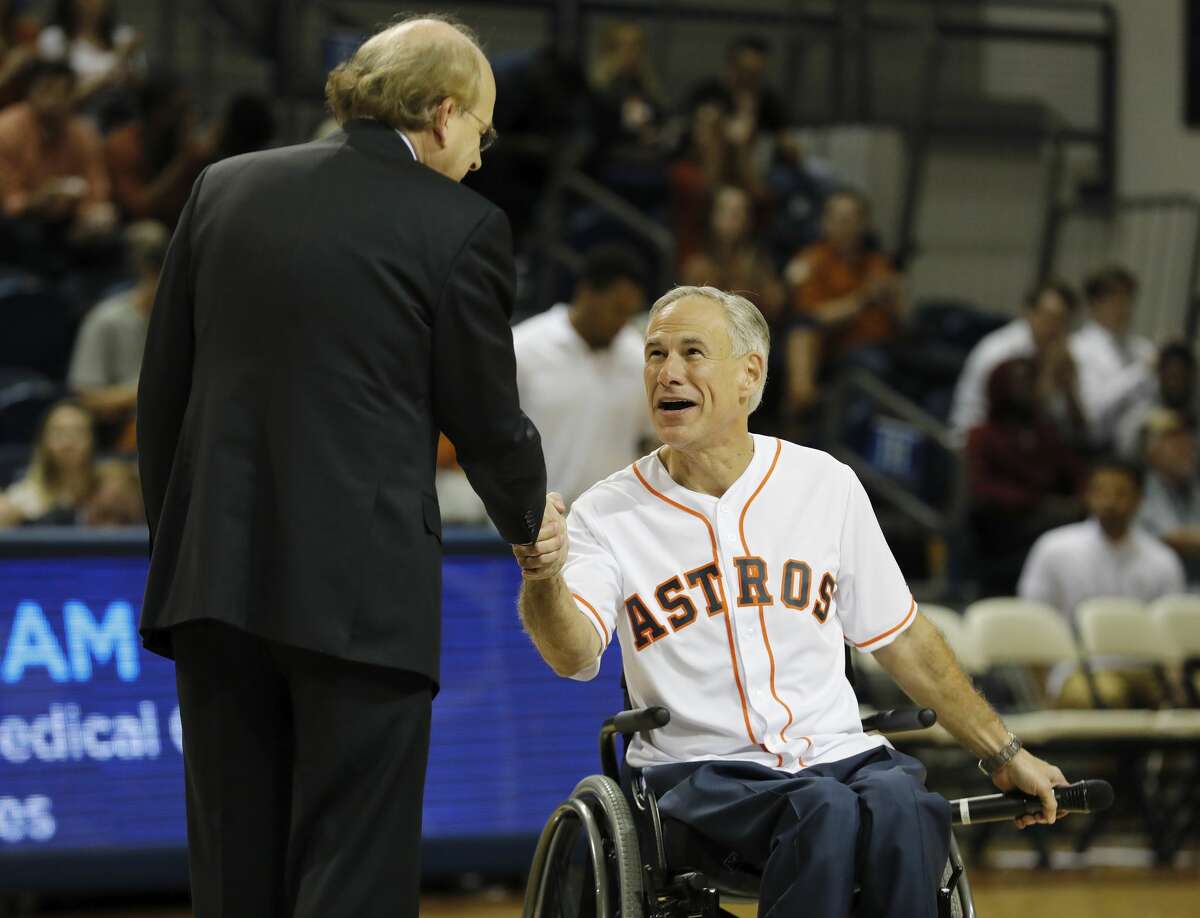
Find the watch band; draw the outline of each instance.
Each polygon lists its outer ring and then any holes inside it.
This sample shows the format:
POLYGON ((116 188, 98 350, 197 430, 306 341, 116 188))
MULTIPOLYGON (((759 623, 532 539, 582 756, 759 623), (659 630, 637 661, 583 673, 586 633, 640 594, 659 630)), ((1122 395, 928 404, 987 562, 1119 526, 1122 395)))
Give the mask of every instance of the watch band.
POLYGON ((1021 740, 1014 734, 1009 731, 1007 744, 993 755, 978 761, 978 768, 989 777, 1013 759, 1022 747, 1021 740))

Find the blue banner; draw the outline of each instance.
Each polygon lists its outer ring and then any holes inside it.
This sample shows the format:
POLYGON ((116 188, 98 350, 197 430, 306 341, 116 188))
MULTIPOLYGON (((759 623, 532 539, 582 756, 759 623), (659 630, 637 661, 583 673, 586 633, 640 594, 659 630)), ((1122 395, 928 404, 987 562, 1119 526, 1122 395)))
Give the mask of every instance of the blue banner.
MULTIPOLYGON (((181 735, 172 663, 143 651, 135 633, 147 564, 142 556, 106 552, 102 543, 81 554, 58 558, 43 545, 37 556, 16 557, 10 544, 0 556, 0 871, 7 853, 100 851, 107 849, 182 848, 185 844, 181 735)), ((599 771, 595 740, 602 720, 621 707, 618 653, 609 654, 599 677, 591 683, 567 682, 552 675, 521 630, 515 604, 520 575, 510 555, 476 547, 465 554, 447 554, 444 565, 442 690, 435 702, 424 824, 430 840, 533 835, 581 777, 599 771)))

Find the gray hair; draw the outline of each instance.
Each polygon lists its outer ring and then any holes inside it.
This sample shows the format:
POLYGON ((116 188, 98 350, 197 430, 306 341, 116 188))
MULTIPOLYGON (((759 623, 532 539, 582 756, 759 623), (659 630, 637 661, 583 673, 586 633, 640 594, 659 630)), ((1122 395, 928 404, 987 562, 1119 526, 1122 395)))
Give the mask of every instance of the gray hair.
POLYGON ((750 395, 748 412, 753 413, 760 404, 767 377, 767 369, 770 347, 770 329, 759 308, 742 296, 710 286, 690 286, 684 285, 673 288, 659 298, 650 309, 649 316, 650 323, 667 306, 687 297, 702 297, 718 303, 723 309, 726 319, 733 357, 742 357, 752 353, 760 354, 763 364, 762 373, 757 390, 750 395))

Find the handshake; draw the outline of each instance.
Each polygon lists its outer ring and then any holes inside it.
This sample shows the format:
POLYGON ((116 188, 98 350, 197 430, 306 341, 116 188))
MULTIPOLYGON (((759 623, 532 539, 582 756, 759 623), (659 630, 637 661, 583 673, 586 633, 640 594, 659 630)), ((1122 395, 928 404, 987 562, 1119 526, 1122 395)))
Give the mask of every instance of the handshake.
POLYGON ((513 545, 513 552, 522 570, 522 576, 527 581, 548 580, 559 574, 563 568, 567 559, 569 546, 566 525, 566 506, 560 494, 551 491, 547 498, 542 524, 536 541, 527 545, 513 545))

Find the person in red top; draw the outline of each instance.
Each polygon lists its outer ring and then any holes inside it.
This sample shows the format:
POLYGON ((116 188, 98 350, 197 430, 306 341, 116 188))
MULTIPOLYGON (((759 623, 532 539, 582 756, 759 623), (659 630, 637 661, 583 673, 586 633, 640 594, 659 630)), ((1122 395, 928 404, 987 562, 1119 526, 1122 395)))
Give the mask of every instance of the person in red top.
POLYGON ((1039 536, 1052 528, 1082 519, 1085 513, 1079 489, 1084 475, 1084 461, 1060 436, 1055 425, 1048 421, 1048 407, 1039 403, 1036 384, 1038 370, 1034 359, 1014 358, 999 364, 988 379, 989 412, 987 421, 969 431, 965 454, 968 474, 971 525, 974 533, 980 583, 985 595, 1014 595, 1025 555, 1039 536))
POLYGON ((36 68, 27 101, 0 111, 0 208, 6 217, 70 225, 76 238, 99 236, 110 232, 115 224, 115 211, 110 202, 110 186, 99 136, 87 121, 73 114, 71 100, 77 78, 66 63, 40 62, 36 68))
POLYGON ((833 193, 826 201, 822 223, 822 240, 800 251, 785 268, 785 278, 791 293, 792 316, 797 320, 787 336, 787 402, 792 411, 799 414, 817 400, 817 384, 823 368, 840 361, 856 350, 887 341, 897 332, 905 306, 900 276, 885 256, 869 247, 869 204, 858 192, 843 190, 833 193))

